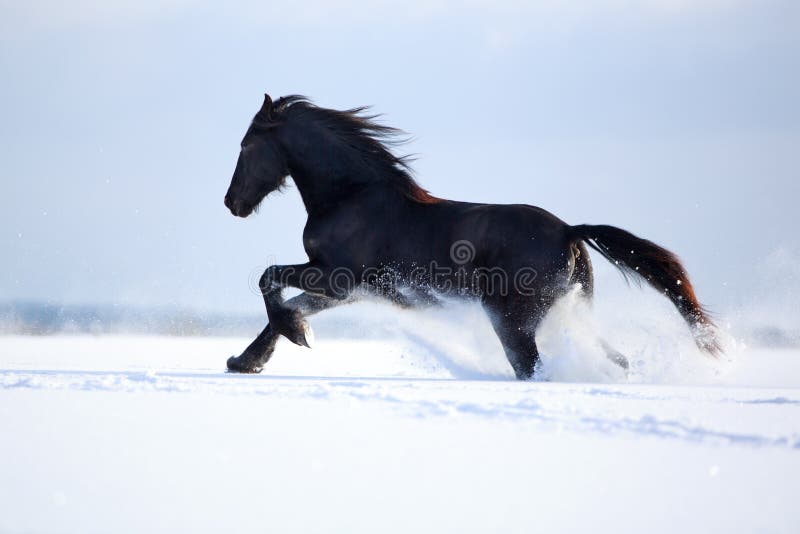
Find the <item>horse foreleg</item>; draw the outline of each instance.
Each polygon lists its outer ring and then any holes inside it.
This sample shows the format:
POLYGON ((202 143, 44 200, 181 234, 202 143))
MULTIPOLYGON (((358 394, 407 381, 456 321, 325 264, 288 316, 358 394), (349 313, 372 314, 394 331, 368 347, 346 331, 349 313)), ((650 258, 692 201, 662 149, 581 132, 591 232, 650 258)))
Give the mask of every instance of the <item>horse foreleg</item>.
POLYGON ((311 334, 308 324, 304 321, 302 312, 294 307, 285 305, 282 295, 283 288, 293 287, 315 295, 327 297, 336 300, 346 300, 352 293, 354 282, 350 283, 349 280, 338 280, 343 287, 334 287, 331 282, 331 277, 328 272, 314 263, 281 266, 275 265, 269 267, 261 277, 259 284, 264 300, 271 328, 274 333, 281 335, 298 345, 309 347, 311 334))
POLYGON ((227 369, 232 372, 247 373, 260 373, 264 365, 270 358, 274 350, 278 336, 272 329, 271 324, 267 325, 251 344, 250 344, 240 356, 231 356, 227 361, 227 369))
MULTIPOLYGON (((280 335, 269 323, 259 335, 245 350, 239 357, 233 356, 227 360, 227 367, 230 371, 248 373, 259 373, 270 358, 274 351, 277 340, 280 335)), ((304 293, 282 303, 282 307, 297 313, 300 317, 308 316, 339 305, 350 301, 342 299, 334 299, 319 295, 304 293)))
POLYGON ((442 302, 430 290, 419 288, 412 289, 405 292, 398 290, 389 292, 377 289, 368 286, 364 288, 368 293, 382 298, 394 305, 404 309, 408 309, 425 307, 441 306, 442 302))

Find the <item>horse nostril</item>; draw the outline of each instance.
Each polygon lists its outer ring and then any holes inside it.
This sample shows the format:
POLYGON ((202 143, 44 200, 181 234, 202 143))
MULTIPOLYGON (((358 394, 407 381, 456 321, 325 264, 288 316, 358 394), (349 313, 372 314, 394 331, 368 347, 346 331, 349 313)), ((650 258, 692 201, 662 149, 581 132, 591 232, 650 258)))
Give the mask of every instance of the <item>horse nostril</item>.
POLYGON ((228 195, 225 195, 224 200, 224 205, 229 208, 230 208, 230 200, 228 195))

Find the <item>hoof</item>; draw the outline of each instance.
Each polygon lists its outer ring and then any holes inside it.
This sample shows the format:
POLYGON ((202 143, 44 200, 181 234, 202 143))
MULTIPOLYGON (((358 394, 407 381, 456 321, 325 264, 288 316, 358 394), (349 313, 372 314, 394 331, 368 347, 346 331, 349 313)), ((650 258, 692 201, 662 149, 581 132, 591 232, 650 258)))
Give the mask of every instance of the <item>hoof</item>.
POLYGON ((299 311, 291 309, 285 309, 273 313, 270 317, 270 324, 277 333, 285 337, 297 345, 310 348, 314 340, 313 332, 307 322, 303 318, 299 311))
POLYGON ((629 363, 626 357, 620 353, 616 353, 608 356, 611 361, 618 366, 627 372, 629 369, 629 363))
POLYGON ((302 321, 301 327, 299 330, 297 340, 293 340, 296 344, 307 347, 307 348, 311 348, 314 343, 314 335, 313 331, 306 321, 302 321))
POLYGON ((227 361, 227 366, 228 372, 255 374, 262 372, 262 367, 244 361, 242 357, 231 356, 227 361))
POLYGON ((621 353, 612 349, 606 353, 608 359, 622 369, 628 372, 629 368, 629 363, 627 358, 621 353))
POLYGON ((621 353, 612 347, 606 342, 604 340, 600 340, 601 346, 606 354, 607 358, 612 362, 621 368, 626 371, 629 370, 629 363, 627 358, 621 353))

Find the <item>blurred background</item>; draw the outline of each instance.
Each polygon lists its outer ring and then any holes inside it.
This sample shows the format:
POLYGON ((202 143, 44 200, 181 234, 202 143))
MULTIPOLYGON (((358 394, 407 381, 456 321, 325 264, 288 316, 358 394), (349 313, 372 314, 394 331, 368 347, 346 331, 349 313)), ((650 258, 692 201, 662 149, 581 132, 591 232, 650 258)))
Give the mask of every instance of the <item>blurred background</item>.
MULTIPOLYGON (((127 329, 161 333, 206 333, 247 330, 263 322, 263 303, 251 287, 266 264, 303 262, 301 234, 306 212, 292 187, 265 200, 260 213, 244 221, 231 216, 221 202, 234 167, 240 139, 267 91, 274 97, 301 92, 327 108, 373 105, 385 124, 405 129, 414 139, 401 150, 417 155, 417 179, 435 195, 459 200, 540 205, 568 222, 618 225, 680 253, 702 299, 726 323, 760 331, 756 337, 778 343, 796 343, 800 319, 800 243, 797 205, 800 180, 800 3, 793 0, 490 1, 193 2, 181 1, 0 1, 0 6, 0 251, 0 314, 3 331, 39 333, 66 329, 104 331, 127 329)), ((598 300, 624 286, 598 258, 598 300)))

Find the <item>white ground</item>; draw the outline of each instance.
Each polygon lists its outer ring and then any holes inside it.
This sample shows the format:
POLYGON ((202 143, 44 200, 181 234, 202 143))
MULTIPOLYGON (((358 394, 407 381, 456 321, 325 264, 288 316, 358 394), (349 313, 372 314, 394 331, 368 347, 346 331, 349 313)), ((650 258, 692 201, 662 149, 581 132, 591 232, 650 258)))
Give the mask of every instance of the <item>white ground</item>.
MULTIPOLYGON (((516 383, 485 323, 468 317, 466 329, 447 326, 434 314, 351 340, 333 335, 354 317, 384 313, 367 308, 335 315, 333 323, 316 323, 318 343, 311 352, 283 342, 262 376, 223 374, 224 359, 246 346, 246 339, 115 337, 0 337, 0 532, 641 532, 800 532, 800 352, 735 348, 728 358, 712 364, 679 342, 620 340, 634 367, 627 377, 594 353, 589 342, 556 326, 543 326, 544 382, 516 383)), ((672 339, 671 325, 660 327, 672 339)))

